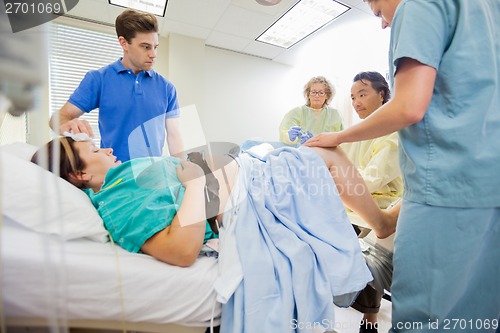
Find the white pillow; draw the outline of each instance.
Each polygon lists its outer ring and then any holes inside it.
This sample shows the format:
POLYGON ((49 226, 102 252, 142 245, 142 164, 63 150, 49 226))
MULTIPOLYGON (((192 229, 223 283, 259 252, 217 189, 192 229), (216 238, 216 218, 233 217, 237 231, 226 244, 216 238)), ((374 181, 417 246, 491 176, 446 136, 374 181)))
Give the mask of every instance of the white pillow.
POLYGON ((30 161, 32 157, 37 150, 38 149, 36 146, 29 144, 21 142, 17 142, 9 144, 1 146, 0 145, 0 150, 4 152, 7 152, 20 158, 27 161, 30 161))
POLYGON ((0 193, 2 213, 25 227, 39 232, 58 235, 68 240, 85 237, 100 242, 107 242, 108 235, 101 218, 85 193, 68 182, 35 164, 29 161, 31 156, 26 159, 27 154, 34 146, 17 143, 15 147, 15 155, 11 153, 12 145, 0 147, 0 193))

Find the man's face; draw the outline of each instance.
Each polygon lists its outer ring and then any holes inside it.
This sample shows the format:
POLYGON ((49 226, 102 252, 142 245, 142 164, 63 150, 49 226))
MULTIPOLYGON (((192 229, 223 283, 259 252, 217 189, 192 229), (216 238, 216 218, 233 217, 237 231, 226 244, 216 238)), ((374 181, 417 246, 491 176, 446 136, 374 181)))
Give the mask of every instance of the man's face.
POLYGON ((371 9, 375 16, 381 18, 382 22, 382 29, 384 29, 391 26, 395 11, 401 0, 369 0, 368 3, 371 9))
POLYGON ((383 103, 383 94, 378 92, 372 87, 372 83, 367 80, 359 80, 354 82, 351 88, 351 98, 353 107, 357 113, 360 119, 364 119, 371 114, 380 107, 383 103))
POLYGON ((124 51, 124 60, 127 64, 136 74, 143 70, 147 71, 152 69, 157 52, 158 42, 158 34, 155 32, 148 32, 144 33, 137 33, 135 37, 131 39, 130 44, 122 37, 120 37, 120 43, 124 51))

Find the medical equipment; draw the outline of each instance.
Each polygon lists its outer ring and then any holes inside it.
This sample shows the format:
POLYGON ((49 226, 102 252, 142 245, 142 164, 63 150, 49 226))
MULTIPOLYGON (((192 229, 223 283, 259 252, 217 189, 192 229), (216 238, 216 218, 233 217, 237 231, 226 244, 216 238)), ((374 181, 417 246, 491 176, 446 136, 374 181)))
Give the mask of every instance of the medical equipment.
POLYGON ((300 144, 303 144, 308 140, 313 137, 313 134, 309 131, 305 131, 307 132, 301 132, 300 137, 300 144))
POLYGON ((32 108, 35 102, 38 85, 41 83, 39 66, 41 65, 38 56, 40 49, 40 37, 33 33, 12 34, 9 24, 9 20, 6 15, 4 10, 0 7, 0 45, 3 45, 0 49, 0 126, 2 125, 5 114, 8 113, 14 116, 19 116, 32 108))

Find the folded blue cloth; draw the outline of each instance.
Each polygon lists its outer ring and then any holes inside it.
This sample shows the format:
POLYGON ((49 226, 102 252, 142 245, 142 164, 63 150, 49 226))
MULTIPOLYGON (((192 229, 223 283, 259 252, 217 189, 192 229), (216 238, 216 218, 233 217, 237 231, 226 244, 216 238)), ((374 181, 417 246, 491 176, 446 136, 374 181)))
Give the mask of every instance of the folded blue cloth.
POLYGON ((244 154, 239 157, 241 172, 245 172, 246 199, 238 203, 238 212, 235 223, 235 235, 243 273, 243 280, 227 303, 222 305, 221 333, 272 332, 303 332, 298 326, 319 323, 327 331, 333 330, 335 325, 334 304, 347 307, 372 278, 363 258, 358 240, 350 223, 334 182, 323 160, 309 147, 282 147, 267 154, 264 162, 244 154))

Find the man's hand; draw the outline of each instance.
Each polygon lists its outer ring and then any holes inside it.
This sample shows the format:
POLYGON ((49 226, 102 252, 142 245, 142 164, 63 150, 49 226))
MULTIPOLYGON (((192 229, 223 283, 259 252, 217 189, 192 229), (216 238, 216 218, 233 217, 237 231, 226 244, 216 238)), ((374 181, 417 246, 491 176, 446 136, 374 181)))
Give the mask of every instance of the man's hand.
POLYGON ((61 134, 65 132, 69 132, 75 134, 81 133, 85 133, 91 138, 95 137, 94 136, 92 129, 88 121, 83 119, 76 118, 71 120, 70 120, 60 125, 59 130, 61 134))
POLYGON ((304 143, 304 146, 313 147, 322 147, 326 148, 329 147, 334 147, 338 146, 341 142, 339 140, 339 132, 329 132, 327 133, 322 133, 318 135, 311 138, 304 143))

